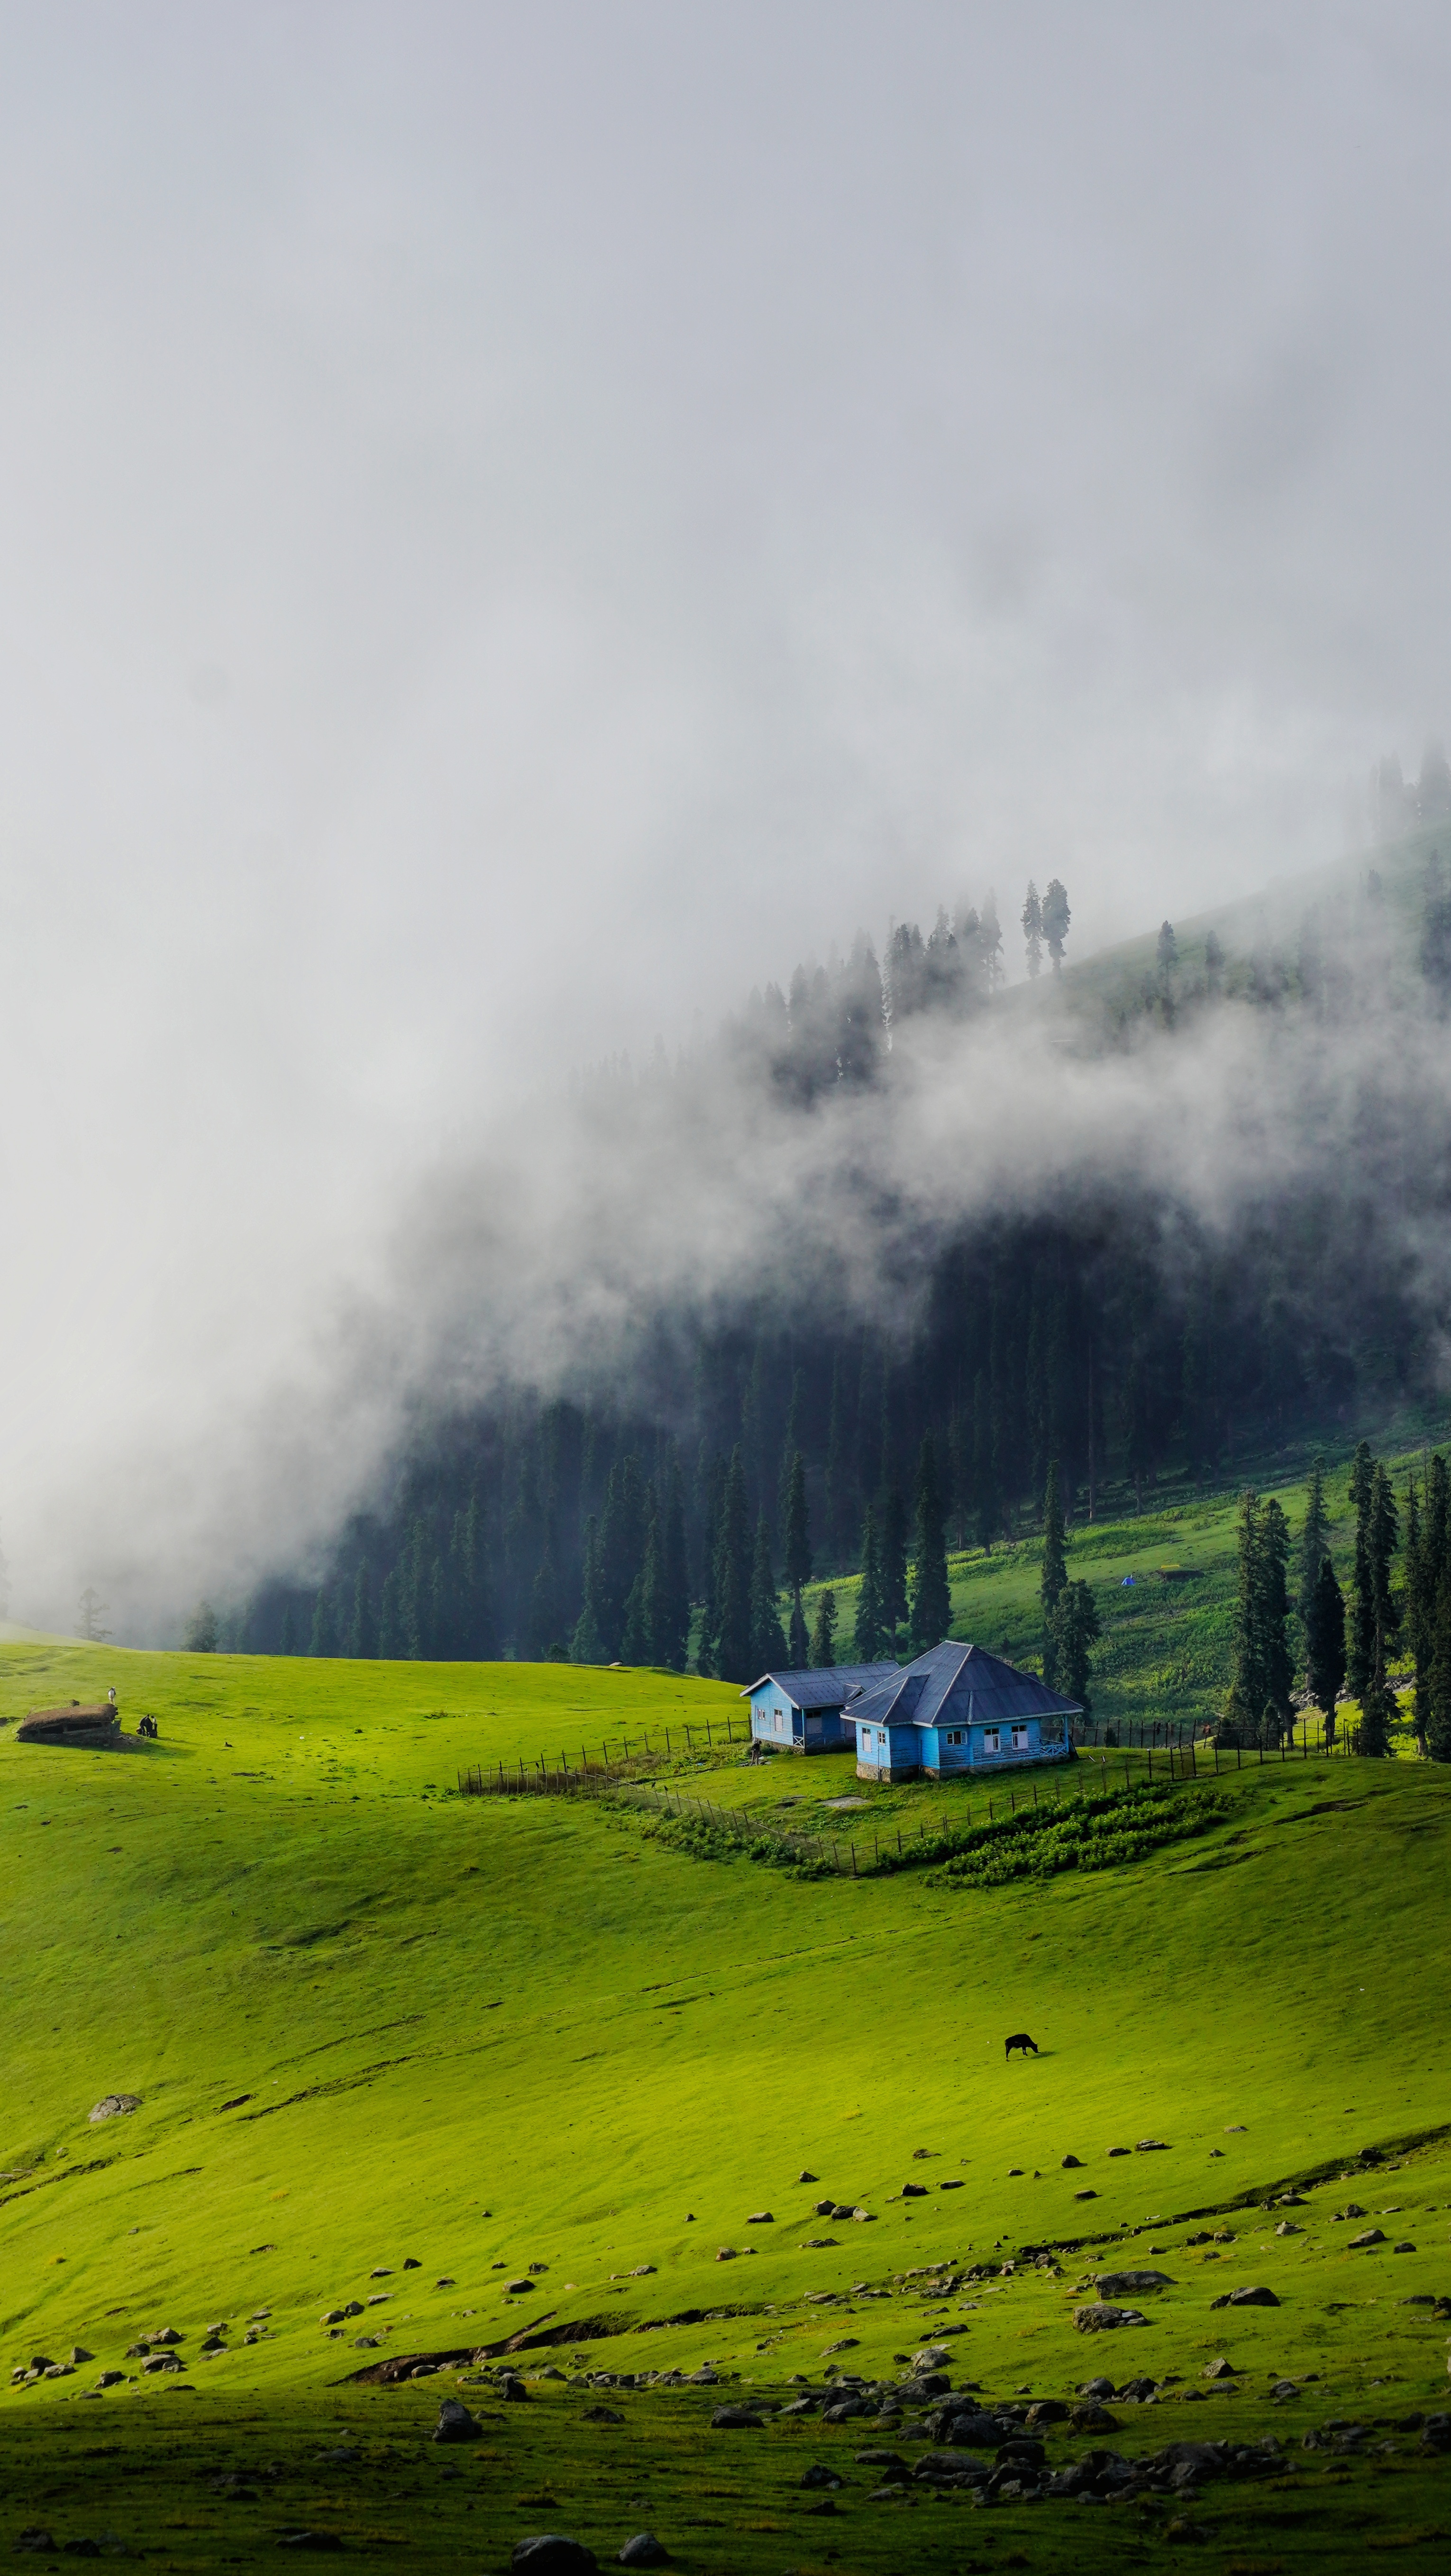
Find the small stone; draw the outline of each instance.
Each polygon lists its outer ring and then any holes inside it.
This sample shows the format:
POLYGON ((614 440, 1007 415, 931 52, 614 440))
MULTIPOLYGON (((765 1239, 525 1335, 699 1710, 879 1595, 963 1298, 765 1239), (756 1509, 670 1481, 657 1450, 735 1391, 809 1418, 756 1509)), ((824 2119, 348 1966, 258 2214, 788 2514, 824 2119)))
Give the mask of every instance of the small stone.
POLYGON ((456 2286, 456 2280, 451 2276, 443 2276, 436 2281, 435 2288, 442 2289, 456 2286))
POLYGON ((853 2338, 844 2338, 823 2349, 823 2359, 845 2350, 850 2350, 858 2348, 859 2339, 853 2338))
POLYGON ((817 2176, 808 2169, 803 2169, 798 2176, 798 2184, 807 2184, 818 2180, 817 2176))
POLYGON ((1168 2142, 1150 2137, 1135 2142, 1135 2152, 1168 2151, 1168 2142))
POLYGON ((148 2340, 154 2345, 165 2346, 175 2346, 185 2339, 175 2327, 168 2326, 152 2334, 148 2340))
POLYGON ((617 2554, 618 2562, 626 2566, 655 2566, 667 2563, 668 2553, 651 2532, 640 2532, 625 2542, 617 2554))
POLYGON ((1061 2170, 1073 2170, 1080 2169, 1081 2161, 1074 2155, 1068 2154, 1061 2161, 1061 2170))
POLYGON ((597 2576, 598 2563, 592 2552, 576 2541, 562 2535, 546 2534, 525 2538, 515 2545, 510 2560, 511 2576, 597 2576))
POLYGON ((512 2371, 505 2374, 497 2383, 497 2395, 506 2402, 515 2403, 528 2402, 528 2394, 524 2381, 512 2371))
MULTIPOLYGON (((404 2271, 421 2268, 421 2262, 419 2258, 404 2258, 402 2267, 404 2271)), ((485 2217, 491 2213, 484 2212, 485 2217)))
POLYGON ((1091 2201, 1098 2197, 1096 2190, 1089 2188, 1076 2191, 1074 2195, 1075 2201, 1091 2201))
MULTIPOLYGON (((812 2490, 841 2488, 843 2482, 838 2474, 824 2465, 812 2464, 803 2474, 798 2482, 801 2488, 812 2490)), ((859 2460, 863 2455, 857 2454, 859 2460)))
POLYGON ((1080 2386, 1077 2393, 1081 2397, 1097 2403, 1113 2398, 1116 2393, 1114 2383, 1106 2377, 1099 2376, 1080 2386))
POLYGON ((1274 2232, 1277 2237, 1290 2237, 1305 2231, 1296 2224, 1284 2219, 1275 2226, 1274 2232))
POLYGON ((93 2353, 78 2344, 72 2347, 69 2357, 72 2366, 78 2366, 92 2361, 95 2357, 93 2353))
POLYGON ((769 2211, 760 2211, 751 2215, 745 2223, 749 2226, 754 2226, 774 2223, 773 2214, 769 2211))
POLYGON ((1095 2285, 1102 2297, 1113 2299, 1126 2292, 1133 2293, 1156 2290, 1172 2285, 1171 2277, 1158 2270, 1144 2269, 1105 2273, 1095 2276, 1095 2285))
POLYGON ((118 2370, 102 2371, 96 2384, 99 2389, 104 2389, 124 2383, 125 2374, 118 2370))
POLYGON ((1271 2394, 1276 2400, 1282 2402, 1298 2398, 1301 2392, 1297 2383, 1286 2379, 1281 2379, 1272 2384, 1271 2394))
POLYGON ((1139 2310, 1106 2302, 1096 2301, 1080 2307, 1074 2311, 1074 2324, 1079 2331, 1089 2332, 1144 2325, 1148 2322, 1139 2310))
POLYGON ((910 2182, 902 2185, 901 2198, 927 2196, 928 2187, 924 2185, 910 2182))
POLYGON ((1280 2303, 1276 2294, 1266 2286, 1238 2288, 1228 2294, 1227 2304, 1236 2307, 1248 2306, 1267 2307, 1278 2307, 1280 2303))
POLYGON ((319 2323, 325 2326, 341 2323, 344 2319, 347 2312, 341 2308, 332 2308, 322 2314, 319 2323))
POLYGON ((1408 2240, 1401 2240, 1393 2245, 1392 2249, 1394 2253, 1413 2253, 1417 2251, 1415 2244, 1408 2240))
POLYGON ((347 2303, 339 2313, 344 2319, 364 2314, 364 2307, 362 2302, 354 2300, 347 2303))
POLYGON ((533 2285, 531 2279, 520 2277, 505 2283, 504 2290, 506 2295, 514 2296, 532 2293, 533 2285))
POLYGON ((1108 2431, 1118 2429, 1118 2419, 1114 2417, 1099 2403, 1088 2401, 1072 2409, 1069 2419, 1070 2427, 1075 2433, 1108 2431))
POLYGON ((1107 2151, 1109 2159, 1127 2156, 1132 2152, 1128 2147, 1116 2147, 1107 2151))
POLYGON ((131 2114, 141 2107, 141 2097, 117 2093, 104 2096, 88 2114, 88 2122, 92 2124, 131 2114))
POLYGON ((727 2405, 714 2408, 711 2418, 711 2429, 762 2429, 763 2421, 761 2415, 748 2407, 733 2405, 727 2405))
POLYGON ((615 2425, 622 2423, 624 2419, 621 2414, 602 2404, 598 2404, 584 2410, 581 2420, 591 2423, 615 2425))
POLYGON ((1235 2368, 1226 2357, 1220 2355, 1204 2366, 1203 2376, 1211 2380, 1219 2381, 1237 2375, 1235 2368))
POLYGON ((378 2278, 391 2277, 391 2267, 375 2267, 370 2274, 370 2278, 378 2278))

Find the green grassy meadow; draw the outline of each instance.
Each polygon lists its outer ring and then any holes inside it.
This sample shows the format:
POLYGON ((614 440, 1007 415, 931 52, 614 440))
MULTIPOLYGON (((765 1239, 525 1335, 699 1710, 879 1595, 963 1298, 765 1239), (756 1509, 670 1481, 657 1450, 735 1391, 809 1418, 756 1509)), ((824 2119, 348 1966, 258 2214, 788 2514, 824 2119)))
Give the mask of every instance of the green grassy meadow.
POLYGON ((30 1746, 0 1730, 0 1863, 6 1955, 0 2274, 9 2365, 89 2353, 69 2376, 0 2390, 0 2548, 32 2529, 188 2569, 249 2564, 308 2530, 380 2564, 503 2568, 524 2533, 566 2531, 607 2559, 649 2527, 683 2570, 1090 2568, 1173 2549, 1165 2514, 883 2496, 857 2450, 888 2439, 916 2457, 920 2435, 806 2416, 739 2433, 709 2430, 723 2397, 781 2403, 829 2371, 902 2378, 902 2355, 945 2341, 953 2385, 1064 2398, 1097 2373, 1158 2379, 1156 2404, 1114 2403, 1107 2442, 1132 2456, 1181 2435, 1276 2436, 1286 2457, 1271 2479, 1205 2486, 1185 2546, 1224 2570, 1328 2567, 1385 2547, 1407 2570, 1444 2564, 1451 2461, 1425 2454, 1408 2419, 1448 2405, 1447 2320, 1422 2303, 1451 2292, 1451 2038, 1446 2011, 1451 1778, 1431 1765, 1304 1760, 1227 1772, 1213 1831, 1130 1866, 987 1890, 948 1884, 939 1870, 824 1881, 678 1850, 637 1810, 592 1800, 459 1798, 461 1767, 672 1731, 660 1777, 768 1805, 855 1793, 839 1757, 747 1770, 697 1731, 739 1712, 733 1689, 671 1675, 515 1665, 438 1667, 141 1654, 19 1637, 0 1647, 0 1717, 117 1686, 126 1727, 154 1712, 160 1741, 105 1755, 30 1746), (352 2378, 391 2354, 471 2351, 534 2320, 591 2330, 522 2355, 524 2404, 468 2365, 392 2388, 352 2378), (1171 2277, 1141 2330, 1077 2332, 1075 2285, 1151 2252, 1171 2277), (740 2385, 617 2389, 586 2389, 584 2375, 706 2368, 740 2385), (428 2440, 446 2393, 476 2406, 484 2438, 452 2448, 428 2440), (1373 2428, 1363 2456, 1302 2450, 1302 2432, 1336 2418, 1373 2428), (185 2369, 150 2377, 126 2347, 171 2324, 185 2369), (960 2280, 1029 2246, 1053 2246, 1055 2266, 960 2280), (1264 2283, 1280 2306, 1212 2313, 1216 2291, 1264 2283), (847 2480, 824 2517, 799 2477, 815 2461, 847 2480), (1303 2177, 1293 2236, 1254 2202, 1303 2177), (869 2222, 812 2219, 824 2194, 871 2212, 869 2222), (141 2096, 133 2116, 87 2122, 108 2092, 141 2096), (1351 2196, 1386 2241, 1352 2252, 1351 2196), (1042 2053, 1004 2063, 1004 2035, 1024 2028, 1042 2053), (203 2360, 204 2329, 222 2320, 226 2351, 203 2360))

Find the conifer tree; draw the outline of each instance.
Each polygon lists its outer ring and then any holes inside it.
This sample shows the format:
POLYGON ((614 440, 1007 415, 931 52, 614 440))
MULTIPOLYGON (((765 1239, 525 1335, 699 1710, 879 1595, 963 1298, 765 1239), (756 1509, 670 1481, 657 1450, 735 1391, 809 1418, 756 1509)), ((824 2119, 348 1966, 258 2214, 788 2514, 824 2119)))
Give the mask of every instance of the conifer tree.
POLYGON ((1027 970, 1030 980, 1036 980, 1041 970, 1043 921, 1041 904, 1034 882, 1030 879, 1020 921, 1024 933, 1027 970))
POLYGON ((1313 1702, 1323 1712, 1326 1743, 1335 1741, 1337 1695, 1346 1677, 1345 1605, 1329 1554, 1323 1555, 1305 1623, 1307 1685, 1313 1702))
POLYGON ((1088 1687, 1091 1675, 1090 1652, 1102 1633, 1092 1587, 1084 1580, 1066 1578, 1051 1612, 1050 1631, 1057 1680, 1052 1686, 1079 1703, 1085 1715, 1092 1713, 1088 1687))
POLYGON ((691 1609, 683 1479, 678 1459, 672 1461, 660 1531, 660 1589, 652 1642, 652 1659, 672 1670, 684 1672, 688 1653, 691 1609))
POLYGON ((945 1518, 940 1489, 935 1446, 930 1434, 924 1434, 919 1455, 914 1502, 914 1552, 912 1573, 910 1642, 914 1653, 921 1653, 947 1636, 952 1621, 945 1534, 945 1518))
POLYGON ((320 1588, 315 1598, 309 1653, 313 1656, 331 1658, 336 1654, 336 1638, 330 1599, 325 1588, 320 1588))
POLYGON ((799 1448, 794 1451, 785 1483, 783 1574, 791 1596, 788 1650, 794 1666, 798 1642, 805 1643, 807 1634, 801 1596, 803 1586, 809 1581, 812 1569, 804 1459, 799 1448))
POLYGON ((582 1606, 571 1638, 570 1655, 575 1663, 603 1663, 609 1661, 601 1632, 599 1596, 599 1549, 598 1524, 595 1514, 589 1514, 585 1522, 583 1548, 584 1557, 582 1606))
POLYGON ((563 1640, 564 1620, 560 1585, 556 1562, 554 1516, 552 1511, 547 1515, 543 1550, 531 1589, 526 1634, 527 1651, 532 1661, 565 1660, 568 1652, 563 1640))
POLYGON ((811 1661, 811 1644, 799 1591, 792 1594, 787 1630, 787 1652, 789 1665, 792 1670, 809 1669, 811 1661))
POLYGON ((355 1577, 348 1652, 352 1658, 370 1659, 376 1655, 378 1643, 372 1608, 370 1576, 367 1562, 358 1565, 355 1577))
POLYGON ((722 1494, 715 1558, 716 1633, 712 1642, 711 1668, 720 1679, 746 1684, 755 1679, 762 1667, 751 1668, 753 1645, 751 1608, 752 1559, 747 1488, 740 1445, 732 1453, 722 1494))
MULTIPOLYGON (((399 1598, 399 1572, 396 1564, 388 1570, 381 1587, 379 1623, 378 1653, 381 1659, 393 1660, 400 1657, 403 1650, 399 1598)), ((284 1652, 292 1651, 289 1644, 283 1647, 284 1652)))
POLYGON ((660 1566, 657 1506, 653 1485, 649 1490, 644 1548, 639 1566, 627 1597, 619 1653, 621 1662, 638 1666, 653 1661, 653 1632, 659 1608, 660 1566))
POLYGON ((1408 1638, 1416 1663, 1414 1723, 1423 1754, 1429 1751, 1433 1709, 1433 1673, 1440 1592, 1451 1558, 1451 1493, 1445 1456, 1438 1452, 1432 1456, 1426 1478, 1424 1517, 1417 1532, 1414 1572, 1409 1528, 1407 1550, 1406 1611, 1408 1638))
POLYGON ((986 1372, 979 1372, 974 1379, 973 1416, 973 1498, 978 1544, 990 1555, 993 1539, 998 1530, 1000 1514, 995 1471, 994 1429, 990 1393, 990 1382, 986 1372))
POLYGON ((825 1532, 829 1561, 839 1563, 846 1540, 849 1508, 849 1475, 842 1354, 838 1351, 833 1361, 832 1384, 825 1465, 825 1532))
POLYGON ((1400 1608, 1390 1591, 1390 1567, 1399 1540, 1399 1522, 1389 1477, 1363 1441, 1357 1446, 1349 1488, 1356 1511, 1356 1547, 1347 1677, 1351 1693, 1360 1703, 1359 1751, 1370 1758, 1382 1758, 1389 1750, 1389 1730, 1396 1714, 1395 1700, 1386 1678, 1387 1648, 1399 1630, 1400 1608))
POLYGON ((1061 881, 1056 878, 1049 881, 1042 900, 1040 914, 1042 935, 1048 947, 1055 977, 1061 975, 1064 947, 1070 926, 1071 914, 1066 891, 1061 881))
POLYGON ((1043 1549, 1040 1588, 1043 1680, 1051 1688, 1057 1688, 1059 1649, 1055 1620, 1056 1607, 1068 1581, 1067 1575, 1060 1467, 1056 1457, 1048 1467, 1043 1506, 1043 1549))
POLYGON ((861 1572, 856 1608, 854 1654, 857 1662, 868 1663, 886 1658, 890 1650, 884 1610, 880 1540, 875 1509, 869 1505, 864 1512, 861 1572))
POLYGON ((278 1653, 285 1657, 291 1657, 295 1652, 292 1604, 289 1600, 284 1606, 278 1653))
POLYGON ((787 1668, 788 1658, 786 1639, 782 1628, 771 1557, 770 1531, 764 1510, 758 1516, 753 1555, 751 1586, 751 1661, 754 1669, 747 1679, 753 1679, 767 1670, 787 1668))
POLYGON ((816 1616, 809 1649, 811 1667, 815 1669, 831 1668, 836 1662, 836 1598, 834 1590, 828 1586, 823 1588, 817 1600, 816 1616))
POLYGON ((1295 1606, 1303 1627, 1308 1630, 1321 1567, 1329 1546, 1329 1523, 1325 1503, 1323 1459, 1317 1458, 1312 1469, 1300 1542, 1295 1606))
POLYGON ((1289 1606, 1286 1574, 1290 1538, 1281 1505, 1272 1497, 1264 1503, 1249 1490, 1242 1496, 1239 1527, 1234 1674, 1225 1713, 1241 1739, 1258 1740, 1263 1729, 1274 1742, 1291 1717, 1292 1668, 1286 1634, 1289 1606))
POLYGON ((1436 1596, 1431 1628, 1426 1739, 1428 1754, 1433 1761, 1451 1762, 1451 1565, 1443 1569, 1436 1596))
POLYGON ((906 1508, 899 1488, 894 1481, 888 1485, 882 1507, 880 1545, 882 1614, 891 1653, 896 1653, 899 1634, 906 1626, 909 1608, 907 1587, 908 1529, 906 1508))

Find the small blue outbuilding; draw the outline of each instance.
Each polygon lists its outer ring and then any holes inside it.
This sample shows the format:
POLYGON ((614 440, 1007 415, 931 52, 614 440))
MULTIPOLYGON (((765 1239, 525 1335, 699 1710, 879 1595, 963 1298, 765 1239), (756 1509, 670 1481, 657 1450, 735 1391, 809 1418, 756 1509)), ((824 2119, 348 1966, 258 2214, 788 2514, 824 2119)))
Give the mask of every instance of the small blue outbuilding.
POLYGON ((1082 1714, 1081 1705, 976 1645, 945 1640, 852 1699, 845 1714, 856 1735, 858 1776, 879 1781, 896 1781, 923 1775, 933 1778, 1069 1759, 1072 1720, 1082 1714))
POLYGON ((750 1701, 752 1738, 779 1748, 807 1752, 850 1749, 854 1741, 853 1729, 843 1710, 864 1691, 897 1675, 901 1668, 893 1661, 766 1673, 740 1695, 750 1701))

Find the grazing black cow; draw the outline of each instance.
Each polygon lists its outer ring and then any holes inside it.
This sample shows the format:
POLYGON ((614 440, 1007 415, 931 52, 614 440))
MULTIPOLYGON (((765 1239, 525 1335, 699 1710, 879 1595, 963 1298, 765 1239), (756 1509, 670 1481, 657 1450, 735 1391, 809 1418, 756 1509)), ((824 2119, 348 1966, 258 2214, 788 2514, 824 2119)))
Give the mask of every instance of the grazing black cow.
POLYGON ((1008 2037, 1005 2044, 1005 2061, 1015 2049, 1025 2052, 1031 2051, 1035 2056, 1038 2052, 1037 2043, 1025 2032, 1008 2037))
POLYGON ((150 1739, 156 1739, 158 1734, 157 1724, 153 1717, 143 1716, 139 1722, 137 1731, 139 1736, 150 1739))

